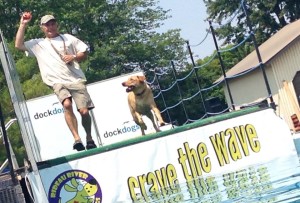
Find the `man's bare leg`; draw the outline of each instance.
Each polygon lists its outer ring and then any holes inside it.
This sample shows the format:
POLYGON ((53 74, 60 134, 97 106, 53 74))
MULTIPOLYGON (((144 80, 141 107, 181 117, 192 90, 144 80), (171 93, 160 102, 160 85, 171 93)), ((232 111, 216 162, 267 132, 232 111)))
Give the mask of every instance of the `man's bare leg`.
POLYGON ((80 137, 78 133, 78 126, 77 119, 73 111, 71 98, 68 98, 64 100, 63 105, 65 111, 64 113, 66 122, 75 140, 75 141, 80 140, 80 137))
POLYGON ((82 117, 82 125, 85 130, 86 134, 86 139, 87 141, 91 141, 92 140, 91 133, 91 127, 92 123, 91 121, 91 117, 89 113, 89 110, 87 108, 83 108, 79 110, 80 113, 82 117))
POLYGON ((89 110, 87 108, 83 108, 79 110, 80 115, 81 113, 82 121, 82 125, 85 130, 86 134, 86 138, 87 144, 86 148, 88 149, 95 148, 97 147, 94 142, 91 135, 91 124, 92 126, 91 117, 89 113, 89 110))
POLYGON ((81 139, 78 133, 78 124, 77 119, 73 111, 72 105, 72 101, 71 98, 68 98, 64 100, 63 104, 65 112, 65 119, 68 126, 74 138, 75 142, 73 146, 73 149, 75 149, 78 151, 86 150, 82 143, 81 139))

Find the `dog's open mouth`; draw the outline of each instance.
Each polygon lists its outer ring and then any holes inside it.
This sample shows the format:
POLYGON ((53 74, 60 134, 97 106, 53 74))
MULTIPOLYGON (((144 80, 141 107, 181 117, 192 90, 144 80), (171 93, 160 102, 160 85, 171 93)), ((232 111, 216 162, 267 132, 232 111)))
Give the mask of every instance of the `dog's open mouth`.
POLYGON ((126 88, 126 92, 134 91, 132 90, 136 87, 134 86, 129 86, 126 88))

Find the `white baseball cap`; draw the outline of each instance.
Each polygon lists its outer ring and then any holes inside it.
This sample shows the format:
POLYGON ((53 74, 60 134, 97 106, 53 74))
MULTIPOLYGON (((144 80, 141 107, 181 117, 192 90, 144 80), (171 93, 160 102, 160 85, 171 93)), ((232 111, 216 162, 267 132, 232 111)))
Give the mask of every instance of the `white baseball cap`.
POLYGON ((40 24, 43 25, 41 24, 45 24, 51 20, 56 20, 54 16, 52 15, 46 15, 42 17, 41 20, 40 24))

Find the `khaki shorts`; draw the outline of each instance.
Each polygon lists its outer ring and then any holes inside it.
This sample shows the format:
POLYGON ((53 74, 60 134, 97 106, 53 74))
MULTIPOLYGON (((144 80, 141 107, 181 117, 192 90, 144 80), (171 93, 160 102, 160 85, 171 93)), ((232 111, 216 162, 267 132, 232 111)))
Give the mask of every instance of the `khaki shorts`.
POLYGON ((63 103, 64 100, 71 97, 75 102, 77 109, 78 110, 82 108, 94 109, 94 105, 88 92, 84 83, 73 83, 71 84, 54 84, 52 88, 53 88, 54 92, 57 96, 60 102, 63 103))

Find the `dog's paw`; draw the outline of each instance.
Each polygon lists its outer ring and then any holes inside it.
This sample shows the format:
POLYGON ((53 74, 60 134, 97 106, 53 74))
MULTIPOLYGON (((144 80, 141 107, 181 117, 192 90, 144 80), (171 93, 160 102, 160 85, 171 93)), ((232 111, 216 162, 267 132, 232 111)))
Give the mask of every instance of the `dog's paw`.
POLYGON ((161 125, 159 126, 162 126, 167 125, 165 124, 167 123, 163 122, 158 123, 161 125))

